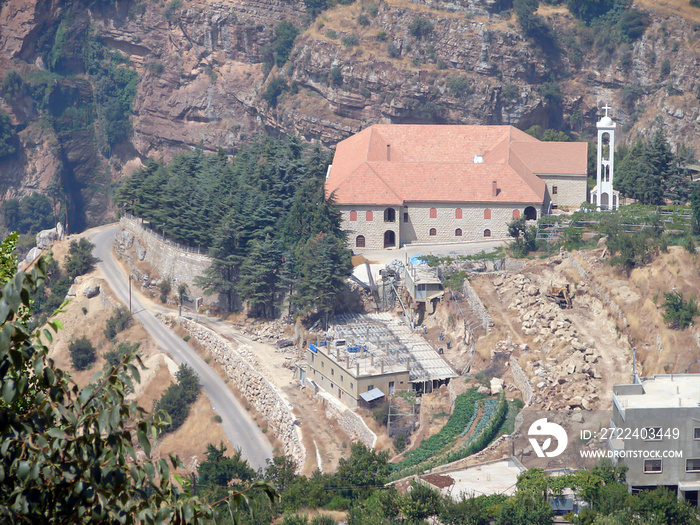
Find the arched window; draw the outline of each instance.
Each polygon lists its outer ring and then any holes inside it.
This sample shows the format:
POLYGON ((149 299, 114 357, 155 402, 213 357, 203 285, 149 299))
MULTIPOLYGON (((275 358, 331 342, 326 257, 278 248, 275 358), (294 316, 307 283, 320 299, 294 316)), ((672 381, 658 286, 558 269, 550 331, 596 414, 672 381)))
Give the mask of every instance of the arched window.
POLYGON ((524 211, 524 215, 526 220, 536 220, 537 218, 537 212, 536 208, 532 206, 527 206, 524 211))
POLYGON ((461 237, 462 235, 462 230, 458 228, 458 229, 455 230, 455 236, 457 237, 461 237))
POLYGON ((430 208, 430 218, 437 218, 437 212, 436 208, 430 208))
POLYGON ((463 216, 461 208, 456 208, 455 211, 455 219, 462 219, 463 216))
POLYGON ((396 216, 396 212, 394 208, 386 208, 384 212, 384 222, 395 222, 396 216))
POLYGON ((485 229, 484 232, 483 236, 486 237, 491 237, 491 233, 490 229, 485 229))
POLYGON ((610 147, 611 149, 610 140, 610 133, 606 132, 601 135, 601 156, 602 160, 606 161, 610 161, 610 147))
POLYGON ((373 213, 371 210, 366 212, 366 221, 368 222, 372 222, 373 220, 373 213))
POLYGON ((437 233, 435 228, 431 228, 429 232, 429 235, 432 236, 436 236, 436 232, 437 233))
POLYGON ((489 209, 485 209, 484 212, 484 219, 489 220, 491 219, 491 210, 489 209))
POLYGON ((356 237, 356 247, 360 248, 364 248, 365 246, 365 237, 362 235, 360 235, 356 237))
POLYGON ((513 219, 516 220, 520 218, 520 210, 516 209, 514 209, 512 215, 513 219))
POLYGON ((350 213, 350 221, 353 222, 357 221, 357 211, 355 210, 351 210, 350 213))

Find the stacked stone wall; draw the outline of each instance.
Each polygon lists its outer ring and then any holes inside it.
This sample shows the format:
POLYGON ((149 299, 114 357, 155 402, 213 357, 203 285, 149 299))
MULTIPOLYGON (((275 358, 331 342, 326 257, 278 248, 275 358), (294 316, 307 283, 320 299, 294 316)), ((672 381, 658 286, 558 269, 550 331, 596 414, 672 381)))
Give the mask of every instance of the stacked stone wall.
POLYGON ((369 448, 373 448, 376 444, 377 438, 376 434, 367 426, 361 417, 331 395, 323 391, 319 391, 317 395, 322 401, 326 410, 326 417, 338 421, 339 426, 353 439, 357 439, 369 448))
MULTIPOLYGON (((303 468, 306 456, 306 452, 301 440, 301 431, 295 423, 295 418, 288 403, 269 381, 257 371, 227 342, 211 330, 187 319, 182 319, 182 325, 192 337, 213 354, 214 358, 223 366, 229 378, 245 398, 265 420, 272 431, 282 441, 284 454, 294 460, 297 466, 297 474, 303 468)), ((171 322, 173 318, 165 318, 171 322)))
POLYGON ((540 175, 540 177, 546 184, 552 203, 560 207, 574 207, 578 208, 583 202, 587 201, 588 193, 587 184, 587 180, 585 176, 544 176, 540 175), (553 193, 553 186, 557 186, 557 194, 553 193))
POLYGON ((217 294, 206 296, 203 289, 194 284, 196 277, 203 276, 211 263, 211 259, 203 254, 190 252, 168 241, 152 231, 142 226, 137 219, 122 217, 120 221, 121 232, 117 236, 116 243, 123 255, 132 247, 138 260, 147 262, 158 271, 161 277, 170 280, 173 285, 173 289, 177 289, 177 283, 185 283, 188 287, 188 295, 195 297, 203 297, 203 304, 207 305, 218 306, 222 304, 222 298, 217 294))

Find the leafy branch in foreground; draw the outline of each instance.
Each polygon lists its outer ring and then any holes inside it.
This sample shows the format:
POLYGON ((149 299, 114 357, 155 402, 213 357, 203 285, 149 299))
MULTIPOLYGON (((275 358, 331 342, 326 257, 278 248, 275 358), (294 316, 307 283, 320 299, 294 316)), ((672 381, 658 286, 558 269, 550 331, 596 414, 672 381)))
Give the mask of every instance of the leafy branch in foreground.
MULTIPOLYGON (((188 483, 171 474, 171 468, 184 468, 177 456, 156 460, 151 457, 151 444, 166 423, 168 418, 147 414, 136 402, 126 400, 126 394, 140 378, 137 365, 143 366, 138 356, 126 353, 116 366, 107 366, 94 382, 81 389, 48 356, 48 350, 41 338, 52 341, 52 333, 47 329, 35 334, 31 333, 24 322, 24 310, 30 308, 30 297, 45 280, 45 263, 41 259, 30 276, 20 272, 5 283, 0 294, 0 519, 2 523, 78 523, 97 522, 131 524, 182 523, 199 523, 212 516, 211 507, 194 496, 188 483)), ((235 509, 244 500, 241 491, 229 495, 231 508, 235 509)), ((54 333, 61 328, 60 323, 55 320, 47 323, 54 333)), ((274 495, 274 488, 268 487, 270 495, 274 495)))

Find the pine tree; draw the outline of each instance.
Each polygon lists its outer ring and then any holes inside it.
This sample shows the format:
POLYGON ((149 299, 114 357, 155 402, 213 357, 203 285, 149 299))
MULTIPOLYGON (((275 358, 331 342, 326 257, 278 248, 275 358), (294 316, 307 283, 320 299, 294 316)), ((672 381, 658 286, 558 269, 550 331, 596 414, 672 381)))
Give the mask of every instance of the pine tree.
POLYGON ((283 260, 280 242, 268 238, 263 242, 254 242, 248 255, 241 267, 240 283, 238 289, 241 297, 245 298, 249 305, 251 313, 258 314, 266 318, 274 317, 278 296, 280 292, 282 283, 282 270, 283 260))

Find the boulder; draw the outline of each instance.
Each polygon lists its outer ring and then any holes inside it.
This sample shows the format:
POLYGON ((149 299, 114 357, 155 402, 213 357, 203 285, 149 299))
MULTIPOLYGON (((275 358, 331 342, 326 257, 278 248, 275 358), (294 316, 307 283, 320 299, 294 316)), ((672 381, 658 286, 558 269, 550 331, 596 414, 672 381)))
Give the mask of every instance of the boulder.
POLYGON ((504 383, 502 379, 498 378, 492 378, 490 382, 490 388, 492 395, 495 395, 499 393, 503 390, 503 385, 504 383))
POLYGON ((76 295, 75 285, 71 285, 66 295, 68 297, 75 297, 76 295))
POLYGON ((20 266, 25 265, 31 264, 41 256, 42 251, 41 249, 37 247, 33 247, 28 253, 22 263, 20 263, 20 266))
POLYGON ((37 248, 42 249, 50 247, 56 240, 61 240, 65 237, 65 233, 62 226, 59 222, 56 227, 47 230, 43 230, 36 235, 36 244, 37 248))
POLYGON ((489 388, 483 385, 481 385, 480 387, 479 385, 478 392, 480 394, 487 395, 491 395, 491 392, 489 388))
POLYGON ((86 298, 92 298, 96 296, 100 293, 100 287, 96 285, 91 285, 86 287, 83 293, 86 298))

